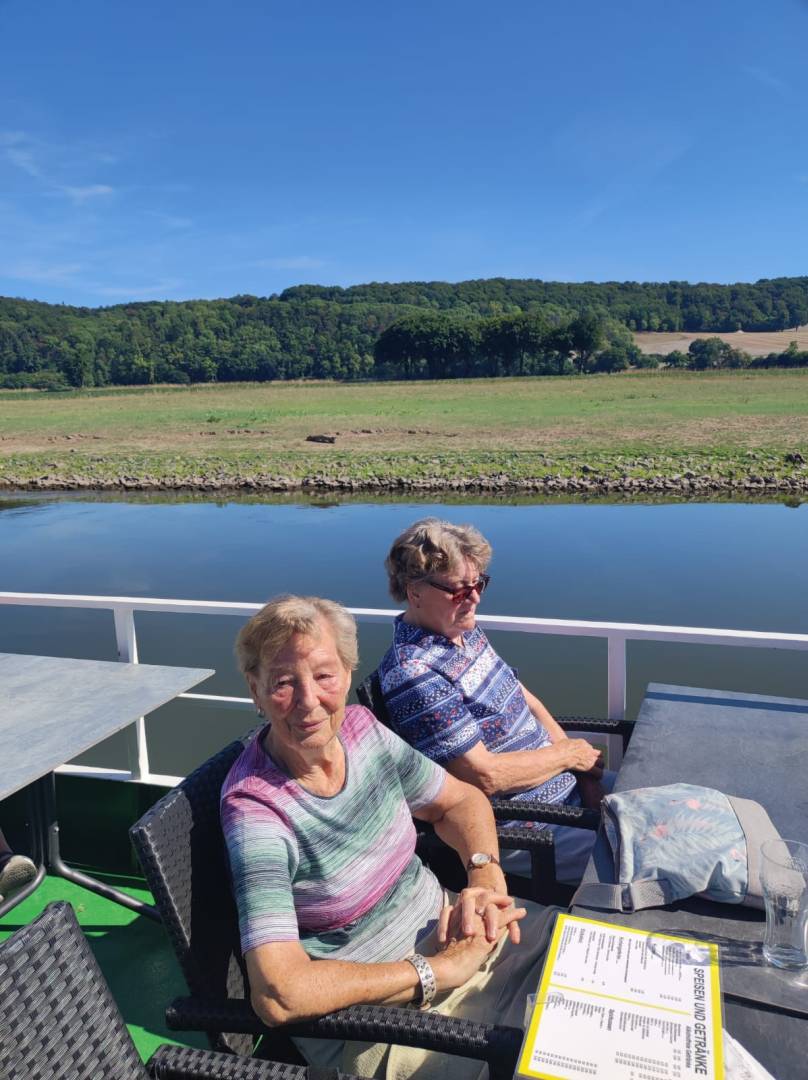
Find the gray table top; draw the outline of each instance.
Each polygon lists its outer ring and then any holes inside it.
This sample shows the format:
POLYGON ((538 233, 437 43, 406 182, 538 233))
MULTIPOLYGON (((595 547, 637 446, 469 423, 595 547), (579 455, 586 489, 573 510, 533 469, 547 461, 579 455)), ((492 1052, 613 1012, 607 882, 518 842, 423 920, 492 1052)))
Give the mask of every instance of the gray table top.
POLYGON ((0 800, 75 757, 213 674, 213 670, 0 653, 0 800))
POLYGON ((632 738, 614 790, 683 782, 713 787, 733 795, 755 800, 763 805, 782 836, 808 842, 808 701, 698 689, 654 683, 647 688, 632 738))
MULTIPOLYGON (((650 683, 615 786, 616 791, 681 782, 705 785, 762 803, 783 837, 808 841, 808 701, 692 688, 650 683)), ((808 1038, 808 973, 785 973, 763 963, 761 948, 765 919, 759 910, 715 903, 696 899, 634 913, 603 912, 576 904, 572 914, 663 932, 710 939, 720 945, 726 1023, 731 1032, 780 1079, 804 1075, 802 1057, 798 1063, 795 1048, 808 1038), (770 1011, 772 1006, 802 1014, 803 1019, 770 1011)), ((614 882, 614 869, 609 846, 600 834, 583 880, 614 882)))

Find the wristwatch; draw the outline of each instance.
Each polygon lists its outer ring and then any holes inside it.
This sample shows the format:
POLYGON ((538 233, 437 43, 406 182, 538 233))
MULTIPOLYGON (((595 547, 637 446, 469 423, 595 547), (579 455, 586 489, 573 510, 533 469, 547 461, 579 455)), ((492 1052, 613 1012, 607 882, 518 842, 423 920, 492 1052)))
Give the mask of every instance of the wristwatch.
POLYGON ((466 870, 470 871, 484 867, 492 863, 500 866, 499 860, 493 855, 489 853, 478 852, 471 855, 466 865, 466 870))

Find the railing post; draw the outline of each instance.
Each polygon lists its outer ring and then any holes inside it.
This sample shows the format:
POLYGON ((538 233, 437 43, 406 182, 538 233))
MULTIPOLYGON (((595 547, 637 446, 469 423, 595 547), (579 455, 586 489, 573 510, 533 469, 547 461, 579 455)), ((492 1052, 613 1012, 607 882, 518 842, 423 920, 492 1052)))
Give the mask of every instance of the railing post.
MULTIPOLYGON (((145 718, 141 716, 126 730, 127 750, 131 775, 133 780, 140 780, 150 773, 147 739, 145 725, 145 718)), ((138 663, 138 651, 133 609, 128 607, 115 607, 113 610, 118 658, 120 662, 138 663)))
POLYGON ((609 719, 620 720, 625 719, 626 695, 626 638, 620 635, 609 634, 608 640, 607 713, 609 719))

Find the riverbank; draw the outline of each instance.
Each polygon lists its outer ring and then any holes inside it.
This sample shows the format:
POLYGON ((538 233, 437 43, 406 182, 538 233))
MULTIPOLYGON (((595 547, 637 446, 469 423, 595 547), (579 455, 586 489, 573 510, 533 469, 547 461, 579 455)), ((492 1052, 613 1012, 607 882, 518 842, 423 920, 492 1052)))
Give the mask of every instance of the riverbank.
POLYGON ((331 492, 516 492, 557 494, 678 494, 686 497, 724 494, 801 496, 808 492, 808 454, 797 451, 730 451, 715 449, 654 454, 599 453, 577 454, 529 452, 467 452, 434 454, 287 453, 195 454, 130 454, 99 457, 78 452, 55 459, 53 455, 13 455, 0 461, 0 489, 8 491, 104 491, 293 492, 297 490, 331 492))
POLYGON ((255 491, 458 492, 592 493, 767 494, 800 495, 808 490, 808 369, 796 371, 726 372, 640 372, 622 376, 498 379, 411 383, 238 384, 79 393, 64 397, 45 394, 0 395, 0 488, 11 490, 255 491))

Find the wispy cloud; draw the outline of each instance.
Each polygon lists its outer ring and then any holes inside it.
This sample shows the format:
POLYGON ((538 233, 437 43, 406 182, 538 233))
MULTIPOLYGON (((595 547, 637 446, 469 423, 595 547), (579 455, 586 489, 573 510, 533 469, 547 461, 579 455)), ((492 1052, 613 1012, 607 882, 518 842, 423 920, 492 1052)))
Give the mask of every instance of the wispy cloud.
POLYGON ((615 212, 652 186, 658 177, 685 157, 694 144, 694 137, 684 126, 676 123, 664 123, 651 116, 639 101, 632 110, 617 114, 605 107, 594 106, 560 129, 548 144, 548 159, 562 167, 566 175, 578 177, 576 187, 583 193, 578 211, 570 213, 567 224, 578 230, 587 228, 600 219, 615 212), (626 153, 626 146, 631 146, 631 154, 626 153))
POLYGON ((43 178, 43 172, 35 151, 32 139, 23 131, 2 131, 0 135, 0 147, 4 147, 4 155, 7 161, 15 167, 36 179, 43 178))
POLYGON ((178 278, 167 278, 153 284, 143 285, 96 286, 95 291, 100 295, 114 299, 127 299, 131 300, 144 299, 162 298, 174 293, 184 285, 183 280, 178 278))
MULTIPOLYGON (((0 127, 0 293, 50 296, 61 299, 110 304, 128 300, 145 300, 178 297, 187 286, 185 266, 198 260, 200 237, 184 204, 167 194, 169 187, 121 180, 121 161, 135 153, 134 140, 79 137, 66 140, 31 129, 0 127)), ((257 250, 277 250, 277 246, 257 250)))
POLYGON ((305 255, 268 258, 256 260, 250 264, 256 268, 300 270, 319 269, 326 265, 325 260, 305 255))
POLYGON ((55 151, 38 143, 24 132, 16 131, 0 132, 0 147, 4 147, 5 157, 13 166, 40 182, 40 186, 46 194, 66 197, 77 205, 96 198, 111 195, 114 189, 109 184, 93 183, 79 185, 64 183, 56 177, 59 170, 58 164, 50 169, 43 166, 42 159, 55 156, 55 151))
POLYGON ((7 131, 0 131, 0 146, 13 146, 26 141, 26 136, 24 132, 20 131, 7 131))
POLYGON ((574 223, 583 229, 633 198, 656 177, 685 156, 693 143, 687 136, 671 136, 669 140, 655 147, 649 145, 644 154, 635 154, 631 173, 617 175, 605 183, 600 191, 581 208, 574 223))
POLYGON ((78 204, 88 200, 111 195, 114 190, 111 186, 103 184, 93 184, 84 186, 72 186, 66 185, 61 187, 61 191, 78 204))
POLYGON ((748 76, 762 85, 773 91, 779 96, 784 99, 791 99, 791 90, 788 84, 767 69, 756 66, 748 65, 743 65, 742 69, 748 76))
POLYGON ((185 230, 193 227, 194 222, 191 218, 153 210, 148 210, 143 212, 148 216, 155 219, 165 227, 171 230, 185 230))
POLYGON ((31 151, 17 146, 9 146, 6 151, 6 157, 11 163, 29 175, 37 179, 42 177, 42 173, 40 168, 36 162, 31 151))
POLYGON ((83 264, 77 262, 53 264, 31 260, 23 260, 7 265, 0 265, 0 277, 38 283, 73 284, 85 268, 83 264))

